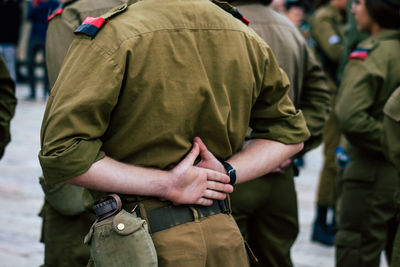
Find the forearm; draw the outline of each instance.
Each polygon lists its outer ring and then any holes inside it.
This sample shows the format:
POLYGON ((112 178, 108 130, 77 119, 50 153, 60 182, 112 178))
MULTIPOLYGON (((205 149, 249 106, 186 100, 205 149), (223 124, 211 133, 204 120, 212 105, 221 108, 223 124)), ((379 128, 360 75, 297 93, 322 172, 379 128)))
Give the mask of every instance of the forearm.
POLYGON ((106 157, 96 162, 84 173, 74 178, 67 181, 68 183, 96 190, 108 192, 113 192, 125 194, 132 194, 146 196, 164 197, 167 187, 169 172, 154 169, 139 167, 122 163, 114 160, 108 157, 106 157))
POLYGON ((234 155, 226 161, 236 169, 237 184, 245 182, 261 176, 275 169, 284 161, 299 152, 303 147, 303 143, 291 145, 286 145, 282 143, 270 140, 262 139, 256 139, 248 142, 245 146, 242 151, 234 155))

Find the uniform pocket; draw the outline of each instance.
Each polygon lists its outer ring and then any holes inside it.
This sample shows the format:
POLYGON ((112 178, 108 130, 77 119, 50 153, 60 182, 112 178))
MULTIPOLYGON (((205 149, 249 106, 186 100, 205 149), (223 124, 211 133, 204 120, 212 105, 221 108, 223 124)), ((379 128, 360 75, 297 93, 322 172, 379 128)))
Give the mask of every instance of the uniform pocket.
POLYGON ((118 214, 113 217, 95 223, 86 237, 85 242, 90 243, 91 253, 91 257, 96 267, 114 267, 112 266, 125 267, 135 266, 142 267, 148 267, 157 266, 157 257, 155 247, 148 231, 148 227, 146 221, 134 214, 129 213, 122 209, 118 214))

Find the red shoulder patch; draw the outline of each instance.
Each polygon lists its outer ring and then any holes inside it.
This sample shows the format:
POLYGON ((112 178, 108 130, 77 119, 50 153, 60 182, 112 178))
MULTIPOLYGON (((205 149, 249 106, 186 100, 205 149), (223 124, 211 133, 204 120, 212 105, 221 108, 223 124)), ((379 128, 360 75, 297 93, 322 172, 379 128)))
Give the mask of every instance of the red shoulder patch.
POLYGON ((52 12, 52 14, 47 18, 47 22, 48 22, 54 18, 55 16, 60 15, 63 13, 64 5, 66 4, 62 3, 52 12))
POLYGON ((93 38, 97 33, 102 26, 106 21, 104 18, 100 17, 87 17, 83 22, 74 32, 76 34, 84 34, 89 36, 93 38))
POLYGON ((371 50, 367 49, 358 49, 354 50, 351 54, 350 53, 349 60, 355 59, 359 59, 363 60, 368 57, 369 51, 371 50))

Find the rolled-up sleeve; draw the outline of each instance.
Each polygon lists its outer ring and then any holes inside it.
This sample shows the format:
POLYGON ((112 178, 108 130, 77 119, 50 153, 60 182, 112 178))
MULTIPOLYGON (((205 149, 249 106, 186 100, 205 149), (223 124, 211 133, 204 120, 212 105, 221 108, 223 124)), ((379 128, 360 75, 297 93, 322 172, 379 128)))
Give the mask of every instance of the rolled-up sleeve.
POLYGON ((295 144, 303 142, 308 139, 310 135, 307 128, 305 120, 301 111, 296 111, 294 106, 288 95, 289 85, 289 81, 286 74, 279 67, 271 51, 269 49, 269 59, 266 64, 264 71, 264 76, 262 89, 252 109, 250 124, 252 131, 251 138, 269 139, 286 144, 295 144))
POLYGON ((101 138, 107 130, 112 111, 117 102, 123 77, 123 69, 116 64, 110 54, 104 51, 91 40, 83 37, 74 40, 68 53, 58 78, 51 93, 45 112, 41 130, 41 150, 39 154, 39 159, 47 184, 53 184, 62 182, 75 177, 87 171, 93 163, 104 157, 105 153, 101 150, 102 146, 101 138))

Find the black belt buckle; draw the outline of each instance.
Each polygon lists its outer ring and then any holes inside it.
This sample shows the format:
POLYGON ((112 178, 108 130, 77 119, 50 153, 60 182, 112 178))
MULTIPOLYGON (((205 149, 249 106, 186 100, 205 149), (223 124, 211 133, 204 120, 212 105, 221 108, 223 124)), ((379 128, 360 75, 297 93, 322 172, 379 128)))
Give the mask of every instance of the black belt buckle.
POLYGON ((122 206, 122 203, 120 197, 116 194, 111 194, 106 197, 93 206, 93 209, 95 213, 98 218, 98 221, 101 221, 117 213, 121 210, 122 206))

